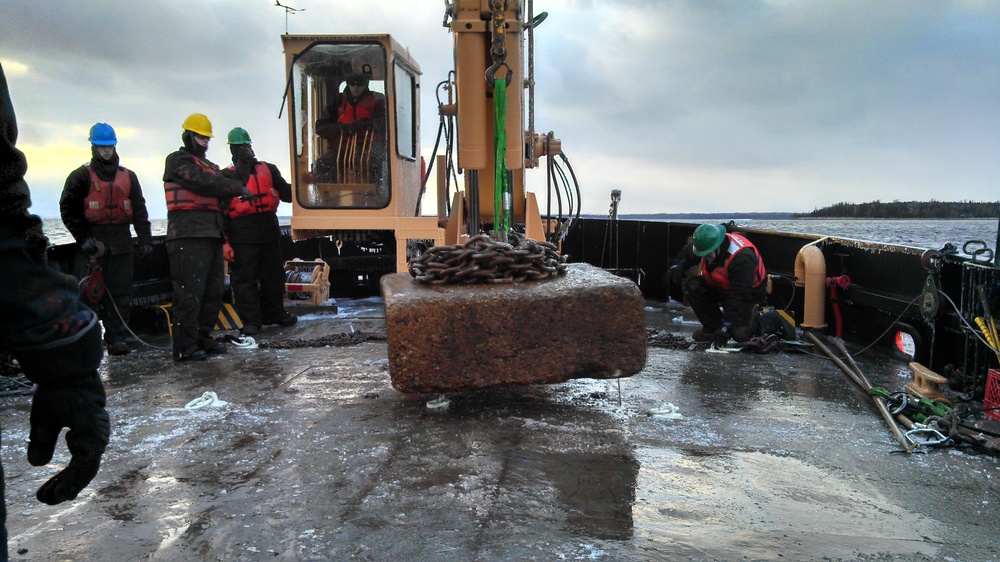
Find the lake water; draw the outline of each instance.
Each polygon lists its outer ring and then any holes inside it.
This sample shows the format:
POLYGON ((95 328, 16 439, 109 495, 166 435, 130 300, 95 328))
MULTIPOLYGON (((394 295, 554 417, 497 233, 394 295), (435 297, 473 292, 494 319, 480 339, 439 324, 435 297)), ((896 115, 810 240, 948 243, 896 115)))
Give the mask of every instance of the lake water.
MULTIPOLYGON (((998 219, 786 219, 764 220, 733 219, 738 227, 865 240, 882 243, 909 246, 924 249, 940 249, 946 243, 954 244, 961 250, 966 241, 982 241, 990 248, 995 248, 997 239, 998 219)), ((43 219, 45 232, 53 244, 69 243, 73 241, 60 219, 43 219)), ((152 230, 154 235, 161 235, 166 233, 166 219, 153 219, 152 230)), ((982 245, 970 246, 973 250, 982 245)), ((718 222, 729 222, 725 219, 718 222)))

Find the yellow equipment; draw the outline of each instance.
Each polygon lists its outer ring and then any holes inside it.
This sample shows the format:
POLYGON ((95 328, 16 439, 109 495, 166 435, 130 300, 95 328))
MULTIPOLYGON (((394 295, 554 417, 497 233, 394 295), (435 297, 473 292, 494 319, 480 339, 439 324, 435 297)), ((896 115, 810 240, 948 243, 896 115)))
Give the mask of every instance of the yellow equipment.
POLYGON ((438 216, 421 216, 419 209, 427 174, 420 152, 420 68, 410 54, 389 35, 282 35, 287 71, 287 102, 293 189, 291 235, 294 240, 322 238, 339 241, 345 248, 332 262, 334 269, 350 269, 350 260, 362 253, 369 267, 375 259, 394 261, 386 272, 406 272, 407 261, 431 245, 453 244, 492 229, 498 201, 502 201, 503 225, 538 241, 546 238, 534 194, 524 192, 524 170, 538 166, 539 156, 559 154, 560 142, 550 134, 543 138, 524 128, 525 107, 529 114, 533 78, 522 74, 525 36, 541 18, 526 14, 521 0, 459 0, 447 4, 445 19, 455 41, 455 72, 440 86, 448 98, 439 102, 440 117, 457 121, 457 168, 464 177, 464 190, 456 190, 452 199, 446 187, 457 170, 441 156, 437 162, 438 216), (502 93, 506 99, 503 133, 505 160, 497 167, 495 98, 502 93), (351 108, 344 99, 352 99, 348 83, 364 77, 372 98, 351 108), (493 184, 505 176, 508 189, 498 197, 493 184), (501 93, 494 88, 501 80, 507 84, 501 93))

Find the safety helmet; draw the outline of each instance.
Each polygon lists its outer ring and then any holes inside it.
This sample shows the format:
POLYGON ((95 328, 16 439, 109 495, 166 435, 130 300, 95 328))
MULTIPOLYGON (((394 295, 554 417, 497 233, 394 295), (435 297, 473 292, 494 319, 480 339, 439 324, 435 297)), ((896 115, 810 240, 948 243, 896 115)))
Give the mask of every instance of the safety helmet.
POLYGON ((371 76, 371 74, 359 73, 348 76, 347 81, 348 85, 359 86, 368 86, 371 76))
POLYGON ((246 130, 240 127, 236 127, 228 132, 228 144, 233 145, 252 144, 251 138, 246 130))
POLYGON ((207 137, 213 137, 211 121, 203 114, 197 113, 191 113, 184 121, 182 125, 182 129, 207 137))
POLYGON ((708 255, 719 247, 725 239, 726 232, 723 226, 713 224, 702 224, 693 232, 693 250, 695 255, 701 257, 708 255))
POLYGON ((101 146, 115 146, 117 142, 115 131, 111 126, 105 123, 96 123, 91 127, 88 140, 94 145, 101 146))

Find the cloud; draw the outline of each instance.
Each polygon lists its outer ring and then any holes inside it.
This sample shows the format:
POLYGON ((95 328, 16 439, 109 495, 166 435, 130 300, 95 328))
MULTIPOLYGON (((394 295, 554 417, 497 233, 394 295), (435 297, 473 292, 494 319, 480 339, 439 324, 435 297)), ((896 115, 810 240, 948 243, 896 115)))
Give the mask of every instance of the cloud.
MULTIPOLYGON (((649 212, 804 211, 842 201, 909 199, 997 200, 996 183, 1000 173, 1000 4, 988 0, 954 2, 769 0, 535 0, 535 10, 551 14, 535 31, 536 126, 540 132, 555 131, 582 182, 584 213, 604 213, 611 189, 623 189, 623 209, 632 203, 649 212)), ((6 0, 0 34, 4 39, 4 60, 27 154, 36 212, 51 217, 64 177, 79 163, 75 147, 87 154, 86 131, 93 122, 106 121, 120 130, 122 163, 137 172, 156 214, 165 215, 158 192, 163 158, 179 146, 180 122, 191 112, 206 113, 217 129, 208 157, 226 164, 225 131, 236 124, 250 130, 257 154, 288 171, 287 121, 277 119, 286 78, 280 40, 287 15, 270 0, 79 1, 67 3, 6 0)), ((438 127, 433 90, 453 66, 453 39, 442 25, 444 6, 434 2, 409 3, 404 11, 397 2, 337 3, 296 0, 289 4, 305 10, 287 16, 292 33, 389 33, 410 50, 422 68, 422 146, 427 156, 438 127)))

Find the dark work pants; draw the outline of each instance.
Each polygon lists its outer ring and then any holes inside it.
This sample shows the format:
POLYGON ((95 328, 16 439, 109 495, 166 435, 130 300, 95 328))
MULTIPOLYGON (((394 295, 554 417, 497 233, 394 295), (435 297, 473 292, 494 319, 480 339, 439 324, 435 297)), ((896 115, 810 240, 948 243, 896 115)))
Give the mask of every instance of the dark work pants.
POLYGON ((266 322, 273 323, 285 317, 284 301, 285 275, 278 239, 262 243, 241 243, 230 238, 230 243, 234 252, 234 261, 231 273, 232 285, 236 309, 244 325, 253 325, 259 328, 266 322))
POLYGON ((170 265, 170 272, 173 289, 172 310, 172 329, 174 358, 190 354, 207 341, 217 322, 224 291, 224 273, 221 238, 178 238, 166 242, 170 265))
MULTIPOLYGON (((708 332, 713 332, 718 330, 723 326, 724 316, 722 307, 728 296, 707 284, 702 275, 689 277, 683 281, 683 288, 684 296, 700 322, 708 332)), ((745 341, 756 335, 757 322, 754 313, 754 308, 756 304, 764 302, 766 296, 764 286, 753 291, 751 300, 735 303, 737 310, 728 311, 727 317, 734 318, 732 336, 737 341, 745 341)))

